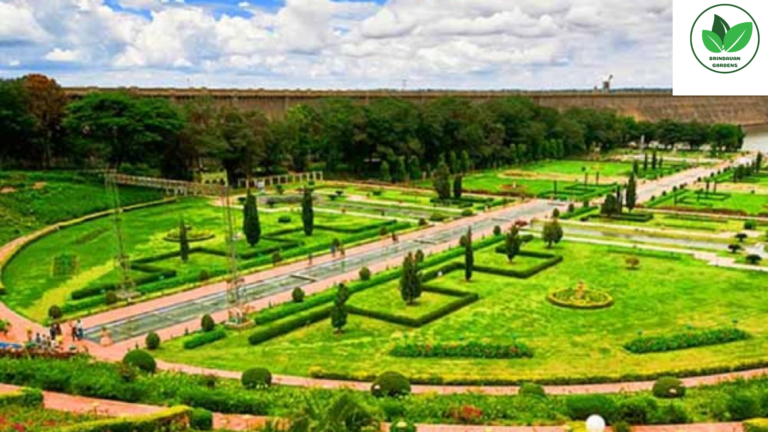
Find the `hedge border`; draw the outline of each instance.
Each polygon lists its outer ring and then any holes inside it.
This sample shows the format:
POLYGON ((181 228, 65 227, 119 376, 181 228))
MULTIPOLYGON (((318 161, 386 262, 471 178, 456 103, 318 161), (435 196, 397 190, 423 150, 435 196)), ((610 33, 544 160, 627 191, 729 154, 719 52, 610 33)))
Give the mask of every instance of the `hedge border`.
POLYGON ((552 304, 558 307, 577 310, 596 310, 603 309, 611 307, 614 303, 613 297, 609 294, 605 292, 600 291, 607 296, 607 300, 603 302, 587 305, 581 305, 565 302, 558 299, 553 294, 564 290, 558 290, 560 291, 551 292, 547 294, 547 300, 552 304))
POLYGON ((192 408, 182 405, 163 410, 153 414, 129 417, 123 417, 99 420, 58 428, 56 432, 111 432, 116 431, 149 432, 174 431, 173 427, 179 425, 189 425, 189 418, 192 412, 192 408))
POLYGON ((227 337, 226 331, 220 328, 218 328, 208 332, 201 332, 193 335, 188 339, 184 341, 182 345, 184 350, 189 350, 197 348, 201 346, 207 345, 225 338, 227 337))
POLYGON ((750 419, 742 423, 746 432, 768 432, 768 418, 758 418, 754 419, 750 419))
MULTIPOLYGON (((681 333, 675 333, 668 335, 639 337, 631 340, 622 346, 627 351, 633 354, 646 354, 677 351, 708 346, 722 345, 726 344, 750 339, 751 335, 745 331, 735 328, 714 328, 716 329, 701 330, 697 332, 681 333), (674 340, 678 338, 683 338, 688 334, 696 336, 703 336, 709 334, 716 335, 714 334, 721 333, 726 336, 733 336, 729 338, 705 341, 698 343, 689 343, 681 342, 679 346, 674 346, 674 340), (652 346, 643 348, 643 344, 651 344, 655 342, 668 344, 661 348, 654 347, 652 346)), ((679 340, 684 341, 684 339, 679 340)))
POLYGON ((283 335, 291 332, 300 328, 308 326, 330 317, 332 309, 331 307, 323 307, 301 316, 288 319, 265 328, 256 330, 248 338, 249 344, 253 345, 257 345, 283 335))
POLYGON ((469 293, 456 291, 438 287, 424 286, 422 292, 430 292, 455 297, 455 300, 439 308, 430 311, 416 318, 412 318, 388 313, 370 310, 350 305, 347 305, 347 309, 350 314, 362 316, 396 324, 404 325, 409 327, 418 328, 435 321, 461 309, 479 300, 479 295, 475 293, 469 293), (457 296, 456 293, 461 293, 461 296, 457 296))

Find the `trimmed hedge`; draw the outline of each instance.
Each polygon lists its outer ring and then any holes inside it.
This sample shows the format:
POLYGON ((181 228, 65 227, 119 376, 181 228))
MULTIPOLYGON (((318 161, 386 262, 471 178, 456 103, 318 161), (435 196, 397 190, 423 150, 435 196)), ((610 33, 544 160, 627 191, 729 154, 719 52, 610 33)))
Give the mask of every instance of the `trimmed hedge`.
POLYGON ((197 333, 190 338, 184 341, 183 346, 184 350, 194 349, 214 342, 223 339, 227 337, 226 330, 219 328, 209 332, 205 332, 197 333))
POLYGON ((566 212, 560 215, 560 219, 567 220, 574 219, 592 212, 599 208, 595 206, 589 206, 587 207, 582 207, 575 209, 571 212, 566 212))
POLYGON ((659 398, 671 399, 683 397, 686 393, 686 389, 681 380, 674 377, 669 376, 659 378, 654 384, 652 390, 653 395, 659 398))
POLYGON ((192 411, 192 409, 186 406, 179 406, 164 410, 154 414, 141 416, 116 418, 93 421, 60 428, 57 432, 171 432, 179 430, 179 426, 186 426, 189 422, 192 411))
POLYGON ((609 219, 621 221, 636 222, 648 222, 654 219, 654 214, 650 213, 624 213, 611 215, 607 216, 609 219))
POLYGON ((139 349, 135 349, 128 352, 122 359, 122 363, 126 365, 133 366, 145 372, 153 373, 157 370, 156 362, 152 356, 146 351, 139 349))
POLYGON ((348 313, 353 314, 411 327, 420 327, 432 322, 443 317, 479 300, 479 296, 475 293, 467 293, 435 287, 428 287, 424 286, 422 292, 431 292, 458 297, 457 299, 437 309, 432 310, 421 316, 414 318, 396 315, 378 311, 372 311, 350 305, 346 306, 348 313), (460 298, 457 293, 461 293, 460 298))
POLYGON ((289 319, 256 331, 249 336, 248 340, 251 345, 257 345, 295 330, 315 323, 330 317, 332 307, 324 307, 310 312, 303 316, 289 319))
POLYGON ((625 344, 624 348, 631 353, 638 354, 673 351, 697 347, 723 344, 743 340, 750 339, 750 334, 736 328, 719 328, 715 329, 696 332, 691 331, 684 333, 680 333, 664 336, 659 336, 639 337, 625 344))
POLYGON ((544 259, 546 260, 536 265, 523 270, 509 269, 487 266, 475 265, 474 270, 478 272, 522 279, 527 279, 545 270, 562 262, 563 258, 562 256, 538 252, 526 251, 522 251, 517 255, 544 259))
POLYGON ((754 419, 746 421, 743 424, 746 432, 768 432, 768 418, 757 418, 759 419, 754 419))
POLYGON ((437 343, 433 344, 425 343, 408 343, 395 346, 390 352, 390 355, 397 357, 414 358, 464 358, 497 359, 529 358, 533 357, 533 353, 527 345, 519 342, 507 345, 503 344, 490 344, 472 341, 465 343, 437 343))
POLYGON ((0 394, 0 407, 5 406, 14 406, 33 407, 31 408, 42 406, 43 402, 43 396, 41 391, 37 389, 23 388, 20 390, 2 394, 0 394))

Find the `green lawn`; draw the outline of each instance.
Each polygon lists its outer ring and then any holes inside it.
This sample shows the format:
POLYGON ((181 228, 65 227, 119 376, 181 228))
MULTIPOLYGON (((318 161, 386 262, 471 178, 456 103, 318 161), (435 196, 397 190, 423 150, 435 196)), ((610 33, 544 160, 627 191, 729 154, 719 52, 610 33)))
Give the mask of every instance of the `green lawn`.
MULTIPOLYGON (((69 173, 15 172, 0 172, 0 245, 18 237, 54 223, 73 219, 110 208, 109 198, 105 192, 103 183, 94 177, 69 173)), ((161 199, 163 195, 161 191, 127 187, 121 187, 120 192, 121 203, 126 206, 139 203, 161 199)))
POLYGON ((672 206, 707 211, 727 210, 744 212, 749 215, 756 215, 768 213, 768 195, 731 192, 723 193, 719 191, 715 194, 711 193, 707 194, 691 190, 686 190, 677 195, 676 203, 672 194, 658 198, 650 203, 650 207, 661 207, 672 206))
MULTIPOLYGON (((8 291, 2 300, 8 305, 26 316, 39 321, 44 319, 50 305, 83 305, 93 298, 73 302, 69 297, 74 290, 118 281, 118 274, 114 268, 114 258, 117 253, 117 244, 111 218, 102 218, 61 230, 32 243, 17 254, 3 270, 3 281, 8 291), (55 276, 52 271, 54 260, 64 253, 76 256, 77 263, 75 272, 71 275, 55 276)), ((177 229, 181 216, 194 231, 207 230, 215 235, 213 239, 189 244, 192 248, 204 247, 226 253, 224 215, 223 208, 212 205, 205 199, 187 199, 176 203, 124 213, 124 228, 126 251, 132 261, 179 251, 179 245, 163 239, 168 233, 177 229)), ((329 226, 335 229, 357 229, 363 227, 373 227, 368 231, 357 233, 334 232, 318 228, 312 237, 306 237, 301 229, 301 218, 298 212, 260 212, 263 236, 269 237, 271 233, 291 229, 295 231, 281 235, 279 239, 300 241, 307 247, 317 247, 316 256, 325 252, 335 237, 347 244, 348 239, 359 242, 361 235, 370 239, 378 238, 379 226, 387 220, 316 212, 314 224, 329 226), (286 224, 278 223, 278 217, 290 214, 291 222, 286 224)), ((151 266, 177 271, 177 277, 139 286, 141 292, 148 293, 158 287, 169 289, 187 282, 198 282, 203 269, 211 275, 226 273, 227 258, 207 253, 193 253, 187 263, 173 257, 152 261, 151 266)), ((265 238, 254 248, 250 247, 241 234, 236 244, 238 255, 245 258, 241 260, 241 269, 258 260, 271 262, 269 248, 279 246, 278 242, 265 238)), ((234 212, 236 228, 242 226, 240 206, 234 212)), ((141 277, 148 274, 133 269, 132 276, 141 277)))
POLYGON ((550 161, 543 161, 527 164, 517 169, 523 171, 533 172, 541 176, 552 175, 565 175, 582 176, 586 170, 592 177, 598 171, 601 176, 610 177, 620 177, 629 176, 632 169, 632 164, 623 162, 603 161, 562 160, 561 160, 554 160, 550 161))
MULTIPOLYGON (((600 214, 598 209, 591 213, 596 216, 590 218, 589 222, 607 223, 621 225, 672 230, 688 230, 700 233, 707 233, 711 234, 727 232, 736 233, 744 231, 745 220, 724 218, 720 217, 712 217, 705 215, 694 215, 663 213, 654 213, 654 218, 646 222, 639 222, 613 219, 604 217, 596 217, 600 214)), ((764 230, 768 229, 768 223, 757 223, 758 230, 764 230)))
MULTIPOLYGON (((231 334, 224 340, 193 350, 181 350, 182 339, 165 342, 157 354, 161 359, 202 366, 241 370, 258 365, 267 366, 275 373, 306 375, 311 368, 363 377, 388 370, 397 370, 413 377, 443 376, 447 380, 494 378, 515 379, 554 379, 564 377, 620 376, 712 367, 757 360, 768 360, 768 329, 764 324, 768 311, 767 274, 713 268, 686 256, 673 256, 678 259, 642 256, 639 270, 626 270, 625 254, 613 252, 607 247, 565 242, 551 250, 565 257, 562 263, 526 280, 476 273, 472 282, 465 282, 461 270, 431 281, 430 285, 478 293, 480 300, 426 326, 410 329, 381 321, 352 315, 345 333, 337 336, 325 320, 255 347, 247 343, 248 332, 231 334), (406 359, 390 357, 387 352, 404 337, 433 342, 482 341, 497 343, 524 342, 535 352, 532 359, 501 360, 457 359, 406 359), (702 329, 732 325, 738 319, 738 327, 755 336, 748 341, 658 354, 634 355, 623 350, 622 344, 636 337, 641 330, 644 335, 661 335, 683 331, 689 326, 702 329), (577 285, 581 280, 588 288, 606 291, 615 298, 615 304, 607 309, 592 311, 571 310, 553 306, 545 300, 547 292, 577 285)), ((398 297, 396 282, 353 295, 351 302, 401 311, 408 309, 398 297)), ((476 252, 477 264, 507 265, 504 257, 489 250, 476 252)), ((529 250, 546 250, 539 240, 524 247, 529 250)), ((512 265, 523 267, 533 264, 517 257, 512 265)))

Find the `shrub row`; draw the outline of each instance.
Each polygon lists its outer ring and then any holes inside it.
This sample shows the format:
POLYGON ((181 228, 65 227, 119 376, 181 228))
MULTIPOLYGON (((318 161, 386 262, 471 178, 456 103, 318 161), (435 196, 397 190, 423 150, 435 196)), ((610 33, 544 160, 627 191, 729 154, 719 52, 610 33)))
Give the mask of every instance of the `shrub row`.
MULTIPOLYGON (((479 300, 479 296, 475 293, 462 293, 463 297, 458 297, 453 301, 441 307, 428 312, 416 318, 397 315, 379 311, 373 311, 350 305, 347 305, 348 313, 376 319, 392 323, 417 328, 425 325, 443 317, 479 300)), ((446 289, 440 289, 436 287, 425 287, 423 287, 423 292, 433 292, 450 295, 446 293, 446 289)), ((454 296, 456 292, 451 290, 454 296)))
POLYGON ((406 343, 397 345, 390 351, 390 355, 397 357, 416 358, 465 358, 498 359, 529 358, 533 357, 533 352, 527 345, 517 342, 508 345, 504 344, 491 344, 472 341, 464 343, 437 343, 433 344, 425 343, 406 343))
POLYGON ((523 251, 518 254, 518 256, 524 256, 540 258, 545 258, 545 261, 523 270, 509 269, 487 266, 474 265, 474 270, 478 272, 522 279, 527 279, 545 270, 562 262, 563 258, 562 256, 548 254, 536 252, 523 251))
POLYGON ((21 390, 0 394, 0 407, 7 406, 40 407, 43 403, 43 396, 41 391, 36 389, 22 388, 21 390))
POLYGON ((610 215, 609 218, 615 220, 622 221, 635 222, 639 222, 644 223, 653 220, 655 214, 644 212, 638 212, 634 213, 625 213, 610 215))
POLYGON ((177 431, 182 427, 188 424, 192 412, 191 408, 184 406, 179 406, 164 410, 154 414, 131 417, 122 417, 92 421, 64 427, 60 428, 58 432, 170 432, 177 431))
POLYGON ((768 418, 761 418, 749 420, 744 422, 744 428, 746 432, 768 432, 768 418))
POLYGON ((598 209, 598 207, 592 206, 583 207, 577 208, 572 211, 565 212, 560 215, 560 219, 567 220, 574 219, 594 211, 598 209))
POLYGON ((197 333, 190 338, 184 341, 183 348, 187 350, 197 348, 214 342, 223 339, 227 336, 226 331, 220 328, 209 332, 203 332, 197 333))
POLYGON ((639 337, 625 344, 624 347, 627 351, 638 354, 672 351, 704 346, 723 344, 743 340, 750 338, 749 334, 736 328, 720 328, 702 331, 691 331, 663 336, 659 336, 639 337))
POLYGON ((258 329, 249 336, 248 340, 251 345, 256 345, 288 333, 295 330, 315 323, 330 317, 332 308, 328 307, 324 307, 310 312, 305 315, 285 320, 264 328, 258 329))

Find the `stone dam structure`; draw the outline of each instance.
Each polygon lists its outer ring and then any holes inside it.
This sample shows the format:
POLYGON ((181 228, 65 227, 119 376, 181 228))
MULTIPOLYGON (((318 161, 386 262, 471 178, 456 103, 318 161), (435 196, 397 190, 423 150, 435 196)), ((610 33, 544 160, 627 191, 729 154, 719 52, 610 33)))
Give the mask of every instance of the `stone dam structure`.
POLYGON ((228 104, 244 109, 260 109, 272 118, 279 118, 290 108, 301 104, 314 105, 324 98, 339 97, 352 99, 364 104, 378 98, 396 97, 406 99, 416 103, 426 103, 437 98, 448 96, 468 99, 478 102, 509 96, 529 97, 536 104, 561 110, 578 107, 583 108, 607 109, 642 120, 658 121, 664 119, 710 123, 732 123, 744 126, 755 126, 768 125, 768 97, 747 96, 737 97, 713 96, 673 96, 671 91, 640 91, 618 90, 608 93, 587 91, 537 92, 475 91, 387 91, 381 90, 327 91, 273 90, 136 88, 66 88, 66 92, 70 98, 79 98, 93 92, 104 91, 123 91, 143 97, 156 97, 167 98, 176 103, 182 104, 196 99, 207 98, 219 104, 228 104))

